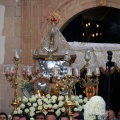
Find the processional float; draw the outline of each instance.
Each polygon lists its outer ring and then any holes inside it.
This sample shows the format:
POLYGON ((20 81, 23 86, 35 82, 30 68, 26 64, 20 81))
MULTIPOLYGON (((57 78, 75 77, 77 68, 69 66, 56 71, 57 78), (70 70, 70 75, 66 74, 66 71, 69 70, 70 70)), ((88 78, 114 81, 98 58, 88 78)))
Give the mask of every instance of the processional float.
MULTIPOLYGON (((51 26, 48 32, 47 36, 46 36, 42 39, 41 43, 38 48, 34 49, 32 52, 34 62, 34 66, 27 66, 23 65, 22 68, 22 77, 20 77, 20 75, 18 71, 21 51, 20 49, 15 49, 14 52, 14 64, 6 65, 5 65, 4 69, 4 73, 6 77, 7 81, 9 81, 14 89, 14 98, 11 105, 14 107, 13 111, 15 111, 19 103, 17 94, 18 87, 19 83, 21 85, 21 89, 24 95, 29 98, 31 94, 29 93, 32 91, 36 93, 40 96, 43 95, 47 94, 49 89, 49 79, 52 75, 53 76, 59 81, 61 81, 62 87, 60 92, 59 92, 62 96, 67 94, 69 99, 65 101, 65 105, 68 113, 69 114, 71 119, 72 119, 72 112, 71 110, 75 103, 71 100, 71 94, 72 89, 75 89, 75 85, 78 81, 80 85, 80 87, 84 87, 86 88, 90 86, 96 86, 97 91, 98 89, 98 78, 100 74, 98 66, 95 66, 94 69, 90 67, 88 62, 91 58, 90 54, 91 50, 85 50, 85 55, 86 65, 82 68, 87 69, 87 71, 86 75, 82 78, 80 78, 80 70, 76 67, 72 68, 71 65, 75 61, 76 57, 75 53, 71 47, 67 42, 59 30, 56 25, 56 18, 51 18, 51 26), (41 81, 35 81, 35 82, 32 87, 29 81, 32 79, 36 79, 36 76, 39 77, 38 74, 41 74, 41 81), (35 90, 36 91, 33 91, 33 86, 35 90)), ((90 92, 89 90, 86 92, 90 92)))

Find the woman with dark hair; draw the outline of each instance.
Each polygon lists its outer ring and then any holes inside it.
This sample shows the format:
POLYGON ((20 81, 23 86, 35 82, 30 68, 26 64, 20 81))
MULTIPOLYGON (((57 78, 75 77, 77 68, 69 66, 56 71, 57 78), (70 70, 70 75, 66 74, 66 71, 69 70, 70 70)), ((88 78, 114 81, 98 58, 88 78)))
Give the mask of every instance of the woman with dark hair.
POLYGON ((57 120, 57 114, 56 116, 55 112, 48 112, 46 115, 46 120, 57 120))
POLYGON ((70 116, 67 114, 62 114, 59 119, 60 120, 70 120, 70 116))
POLYGON ((43 112, 39 112, 34 115, 34 120, 45 120, 45 114, 43 112))
POLYGON ((20 116, 19 114, 15 114, 12 116, 12 120, 19 120, 20 116))
POLYGON ((8 115, 6 113, 2 112, 0 114, 0 120, 8 120, 8 115))

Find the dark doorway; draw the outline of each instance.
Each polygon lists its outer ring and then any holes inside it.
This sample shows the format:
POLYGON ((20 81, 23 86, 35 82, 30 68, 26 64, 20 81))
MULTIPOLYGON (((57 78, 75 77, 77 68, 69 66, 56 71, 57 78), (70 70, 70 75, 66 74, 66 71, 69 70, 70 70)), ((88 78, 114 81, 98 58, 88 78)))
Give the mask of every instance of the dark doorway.
POLYGON ((81 13, 75 16, 73 20, 69 22, 62 32, 62 33, 68 42, 79 41, 77 42, 82 42, 99 43, 120 43, 120 9, 113 8, 109 7, 99 7, 91 9, 84 11, 81 13))

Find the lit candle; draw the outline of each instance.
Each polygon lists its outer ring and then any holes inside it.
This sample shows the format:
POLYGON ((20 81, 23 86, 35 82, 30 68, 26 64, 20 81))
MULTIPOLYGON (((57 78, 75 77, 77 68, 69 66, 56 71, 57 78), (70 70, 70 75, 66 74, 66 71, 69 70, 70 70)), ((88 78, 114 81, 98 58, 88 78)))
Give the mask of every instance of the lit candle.
POLYGON ((66 52, 64 58, 65 61, 70 61, 71 58, 68 52, 66 52))
POLYGON ((40 73, 40 69, 38 64, 36 64, 36 72, 39 73, 40 73))
POLYGON ((23 66, 22 74, 25 75, 26 73, 26 66, 23 66))
POLYGON ((15 72, 15 68, 12 64, 10 67, 10 74, 14 74, 15 72))
POLYGON ((72 71, 71 67, 67 67, 67 73, 68 75, 72 75, 72 71))
POLYGON ((99 67, 96 67, 95 70, 95 75, 100 75, 100 72, 99 67))
POLYGON ((32 68, 31 70, 32 66, 26 66, 26 73, 27 75, 31 75, 32 73, 32 68))
POLYGON ((76 76, 80 76, 80 72, 78 68, 74 68, 73 71, 73 75, 76 76))
POLYGON ((22 52, 21 49, 15 49, 13 50, 14 52, 14 56, 15 60, 19 60, 20 58, 20 52, 22 52))
POLYGON ((9 66, 5 66, 5 74, 9 74, 10 73, 10 69, 9 66))
POLYGON ((91 77, 92 75, 92 69, 91 68, 87 68, 87 76, 91 77))
POLYGON ((89 61, 91 59, 90 52, 88 49, 85 53, 84 59, 87 61, 89 61))

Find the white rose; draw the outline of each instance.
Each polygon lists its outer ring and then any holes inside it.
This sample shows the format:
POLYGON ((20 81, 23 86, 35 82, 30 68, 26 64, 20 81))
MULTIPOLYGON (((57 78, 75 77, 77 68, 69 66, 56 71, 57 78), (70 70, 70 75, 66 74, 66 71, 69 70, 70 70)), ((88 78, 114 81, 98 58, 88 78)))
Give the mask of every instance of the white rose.
POLYGON ((31 117, 35 115, 35 113, 31 111, 30 114, 31 117))
POLYGON ((25 107, 26 106, 22 103, 20 106, 21 109, 24 109, 25 107))
POLYGON ((41 111, 36 111, 36 113, 39 113, 41 111))
POLYGON ((17 111, 20 110, 20 106, 19 108, 18 106, 17 111))
POLYGON ((78 111, 78 109, 76 108, 74 108, 74 111, 78 111))
POLYGON ((75 105, 78 106, 79 106, 79 105, 78 101, 75 101, 75 105))
POLYGON ((42 105, 42 101, 40 99, 36 102, 38 102, 38 105, 42 105))
POLYGON ((32 98, 29 98, 29 102, 31 103, 32 102, 32 98))
POLYGON ((28 101, 28 97, 27 99, 26 97, 22 99, 23 104, 24 103, 27 103, 28 101))
POLYGON ((45 98, 45 96, 42 96, 41 99, 44 100, 45 98))
POLYGON ((18 114, 22 114, 22 110, 18 110, 18 114))
POLYGON ((54 99, 50 102, 55 103, 56 103, 56 100, 54 99))
POLYGON ((82 111, 82 106, 78 106, 78 111, 82 111))
POLYGON ((62 107, 61 110, 63 112, 65 112, 65 107, 62 107))
POLYGON ((29 102, 26 104, 29 106, 31 106, 31 103, 29 102))
POLYGON ((72 101, 75 100, 75 96, 73 95, 71 95, 71 99, 72 101))
POLYGON ((79 95, 79 98, 83 98, 83 96, 81 95, 79 95))
POLYGON ((52 109, 49 111, 54 112, 54 109, 52 109))
POLYGON ((33 103, 33 107, 37 107, 37 103, 33 103))
POLYGON ((32 112, 36 110, 35 109, 34 107, 30 107, 30 111, 32 112))
POLYGON ((56 105, 55 103, 53 106, 54 109, 57 109, 58 107, 57 103, 56 105))
POLYGON ((59 96, 58 99, 60 101, 64 100, 64 97, 63 96, 59 96))
POLYGON ((46 103, 49 104, 52 102, 49 100, 47 100, 46 103))
POLYGON ((47 113, 47 111, 42 112, 46 115, 47 113))
POLYGON ((30 96, 33 97, 35 97, 35 95, 30 96))
POLYGON ((87 103, 88 99, 86 96, 83 101, 85 102, 83 103, 87 103))
POLYGON ((50 104, 47 105, 49 106, 47 107, 52 108, 52 105, 50 104))
POLYGON ((42 110, 42 106, 38 106, 38 110, 42 110))
POLYGON ((24 111, 25 111, 26 114, 27 112, 28 114, 29 110, 27 107, 24 111))
POLYGON ((55 112, 58 117, 61 113, 60 110, 58 110, 55 112))
POLYGON ((58 97, 54 95, 53 94, 52 99, 56 100, 57 98, 58 97))
POLYGON ((44 109, 48 109, 48 105, 44 105, 44 109))
POLYGON ((46 103, 47 103, 48 99, 46 97, 43 101, 46 103))
POLYGON ((82 109, 84 109, 84 105, 82 105, 82 109))
POLYGON ((32 97, 32 102, 36 102, 36 97, 32 97))
POLYGON ((49 98, 51 97, 50 94, 47 94, 46 97, 49 98))
POLYGON ((33 116, 31 119, 30 117, 30 120, 34 120, 33 116))
POLYGON ((14 111, 13 114, 17 114, 17 111, 14 111))
POLYGON ((62 102, 61 100, 58 105, 60 107, 62 107, 64 104, 63 100, 62 102))
POLYGON ((80 104, 84 102, 82 101, 84 100, 80 99, 78 101, 80 104))

